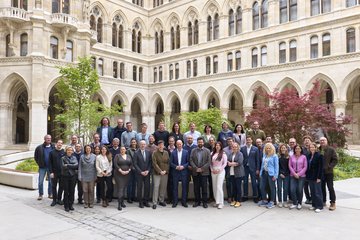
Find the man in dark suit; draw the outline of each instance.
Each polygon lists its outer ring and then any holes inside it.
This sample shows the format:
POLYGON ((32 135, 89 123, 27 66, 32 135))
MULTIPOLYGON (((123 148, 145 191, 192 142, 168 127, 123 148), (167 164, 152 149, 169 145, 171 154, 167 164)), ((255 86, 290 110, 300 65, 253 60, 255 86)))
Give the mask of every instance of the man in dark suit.
POLYGON ((193 149, 190 155, 190 164, 192 167, 192 173, 194 185, 194 189, 195 201, 193 207, 199 207, 202 199, 204 209, 207 208, 208 193, 207 191, 208 185, 207 183, 210 172, 210 168, 211 156, 210 151, 204 147, 204 141, 202 137, 197 138, 197 148, 193 149), (202 196, 201 198, 200 200, 200 196, 202 196))
POLYGON ((150 153, 150 152, 145 149, 146 145, 146 142, 142 139, 139 143, 139 148, 134 154, 134 160, 133 164, 136 171, 137 187, 137 197, 139 201, 139 205, 140 209, 145 207, 143 206, 150 207, 149 203, 150 193, 150 176, 152 161, 152 157, 150 153), (143 187, 144 189, 144 194, 142 194, 143 192, 143 187))
POLYGON ((99 134, 100 138, 100 143, 109 147, 111 145, 113 138, 113 129, 114 128, 110 127, 110 122, 109 118, 105 117, 103 117, 100 122, 100 127, 97 128, 96 132, 99 134))
POLYGON ((245 178, 244 181, 244 196, 242 200, 242 201, 246 201, 248 198, 248 185, 249 177, 250 175, 252 187, 253 197, 254 202, 257 203, 258 199, 258 190, 256 178, 256 175, 258 175, 260 170, 260 161, 258 148, 252 145, 253 140, 251 136, 247 136, 246 139, 246 146, 243 146, 240 150, 244 157, 245 178))
POLYGON ((172 207, 174 208, 177 206, 178 202, 178 182, 181 181, 182 185, 182 206, 187 207, 188 207, 187 202, 186 204, 187 196, 187 191, 188 169, 189 161, 188 163, 189 157, 189 152, 184 149, 183 148, 183 143, 180 139, 176 143, 177 149, 172 152, 170 158, 170 166, 172 171, 173 181, 173 203, 172 207))

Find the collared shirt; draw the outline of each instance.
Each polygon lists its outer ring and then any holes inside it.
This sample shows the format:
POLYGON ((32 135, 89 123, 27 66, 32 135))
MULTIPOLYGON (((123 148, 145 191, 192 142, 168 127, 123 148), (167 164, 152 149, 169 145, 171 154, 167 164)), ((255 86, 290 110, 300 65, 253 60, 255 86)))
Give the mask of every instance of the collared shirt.
POLYGON ((181 165, 182 151, 181 149, 181 151, 177 150, 178 162, 179 167, 181 165))
POLYGON ((103 144, 109 144, 108 132, 109 128, 107 127, 102 127, 102 131, 101 135, 102 133, 101 142, 103 144))
POLYGON ((146 157, 145 150, 141 150, 141 152, 143 157, 144 163, 146 161, 146 157))
POLYGON ((197 140, 201 135, 201 133, 197 131, 191 132, 192 131, 187 131, 189 132, 184 133, 184 140, 187 141, 187 136, 191 135, 193 138, 193 144, 196 145, 197 145, 197 140))
POLYGON ((247 155, 249 156, 251 150, 251 146, 247 146, 247 155))

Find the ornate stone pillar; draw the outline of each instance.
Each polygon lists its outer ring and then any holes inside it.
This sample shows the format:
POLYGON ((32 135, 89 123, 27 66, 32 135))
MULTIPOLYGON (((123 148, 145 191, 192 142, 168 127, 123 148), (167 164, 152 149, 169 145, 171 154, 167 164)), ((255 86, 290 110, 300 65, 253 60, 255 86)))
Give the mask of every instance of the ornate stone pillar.
POLYGON ((13 126, 12 119, 13 105, 9 103, 0 103, 0 137, 1 135, 0 142, 0 149, 12 144, 12 139, 11 135, 12 131, 12 124, 13 126))
POLYGON ((34 101, 34 100, 28 102, 29 112, 29 141, 28 146, 30 151, 31 150, 35 149, 37 145, 41 144, 43 141, 44 136, 47 134, 47 115, 48 103, 46 103, 42 101, 34 101))
POLYGON ((157 128, 157 126, 155 126, 155 113, 153 112, 142 112, 142 122, 147 123, 148 127, 148 132, 153 133, 157 128))

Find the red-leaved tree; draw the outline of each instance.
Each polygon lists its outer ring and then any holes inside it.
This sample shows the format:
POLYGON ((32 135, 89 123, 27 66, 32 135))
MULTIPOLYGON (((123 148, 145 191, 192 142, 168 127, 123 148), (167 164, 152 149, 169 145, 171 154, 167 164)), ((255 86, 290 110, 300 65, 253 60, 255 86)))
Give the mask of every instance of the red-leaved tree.
POLYGON ((281 91, 275 90, 272 94, 262 93, 264 98, 270 102, 269 106, 258 103, 256 109, 253 109, 249 116, 247 116, 247 125, 251 125, 255 120, 259 122, 261 129, 265 131, 266 135, 274 137, 278 142, 287 142, 289 138, 294 137, 299 143, 304 135, 309 135, 315 138, 319 132, 323 132, 328 138, 330 143, 335 146, 343 147, 346 141, 345 138, 350 132, 346 125, 352 123, 352 117, 343 115, 337 116, 329 110, 332 106, 325 104, 320 104, 321 95, 327 90, 321 90, 319 80, 313 84, 313 88, 301 96, 298 93, 295 89, 288 88, 281 91))

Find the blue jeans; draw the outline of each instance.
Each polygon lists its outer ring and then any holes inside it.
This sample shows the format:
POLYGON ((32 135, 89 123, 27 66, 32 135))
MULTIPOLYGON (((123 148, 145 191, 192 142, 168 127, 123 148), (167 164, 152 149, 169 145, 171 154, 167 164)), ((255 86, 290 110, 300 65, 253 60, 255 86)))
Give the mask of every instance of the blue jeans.
POLYGON ((229 181, 231 182, 232 188, 232 197, 235 201, 239 202, 241 201, 242 189, 242 181, 245 179, 242 177, 236 177, 233 175, 231 176, 229 176, 229 181))
POLYGON ((38 185, 39 195, 44 195, 43 186, 44 179, 46 174, 48 175, 48 180, 49 178, 48 185, 48 195, 52 195, 52 187, 50 179, 50 173, 48 168, 39 168, 39 174, 38 185))
POLYGON ((244 185, 244 197, 248 197, 248 188, 249 176, 250 176, 252 188, 253 193, 253 197, 258 197, 258 191, 256 176, 256 171, 252 171, 248 168, 250 167, 245 166, 245 170, 244 185))
POLYGON ((294 178, 296 177, 291 177, 290 184, 292 200, 294 205, 300 204, 300 205, 302 204, 303 194, 303 189, 305 181, 305 177, 299 177, 299 179, 294 178))
POLYGON ((290 176, 285 176, 285 178, 281 178, 280 175, 277 180, 277 185, 278 201, 279 203, 283 202, 287 202, 287 199, 289 190, 290 180, 290 176))
POLYGON ((323 197, 321 185, 323 183, 317 183, 315 179, 315 181, 311 180, 308 180, 309 183, 312 200, 312 206, 316 209, 323 209, 323 197))
POLYGON ((269 184, 270 190, 270 201, 275 202, 276 192, 275 180, 274 182, 272 179, 273 176, 271 176, 267 173, 269 172, 263 171, 260 180, 260 184, 261 194, 262 200, 267 200, 266 195, 266 185, 269 184))

